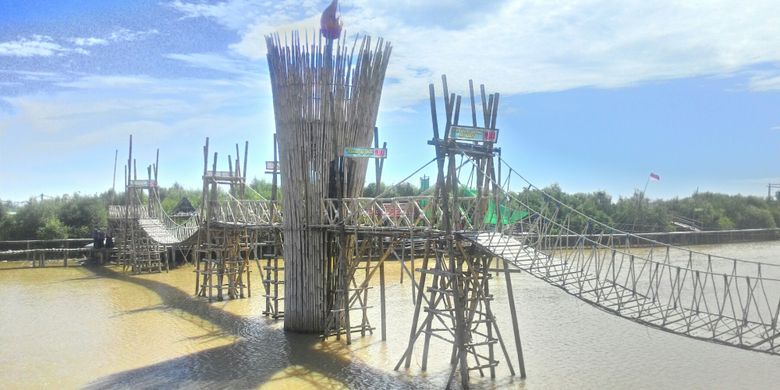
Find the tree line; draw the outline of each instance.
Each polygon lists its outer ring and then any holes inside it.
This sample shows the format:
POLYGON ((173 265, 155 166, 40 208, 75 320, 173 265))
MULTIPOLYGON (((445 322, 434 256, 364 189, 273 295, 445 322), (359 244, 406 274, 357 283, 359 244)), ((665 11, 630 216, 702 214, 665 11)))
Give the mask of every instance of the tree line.
MULTIPOLYGON (((556 207, 549 199, 551 197, 602 223, 624 231, 635 232, 666 232, 684 229, 688 226, 702 230, 719 230, 773 228, 780 226, 780 199, 768 199, 764 197, 722 194, 708 192, 696 193, 688 197, 652 200, 645 198, 641 192, 635 192, 631 197, 619 197, 616 201, 604 191, 571 194, 563 192, 558 185, 552 185, 541 190, 550 196, 544 196, 541 191, 527 190, 512 194, 512 198, 539 210, 545 206, 556 207)), ((584 232, 588 227, 587 220, 564 207, 558 209, 559 217, 568 217, 571 223, 571 231, 584 232)))
MULTIPOLYGON (((502 200, 505 206, 521 210, 525 209, 524 204, 537 211, 555 207, 559 217, 567 218, 573 231, 586 232, 589 225, 587 219, 564 207, 560 207, 550 199, 555 198, 594 219, 624 231, 647 232, 667 232, 681 229, 680 224, 704 230, 716 230, 774 228, 780 226, 780 200, 754 196, 732 195, 704 192, 681 198, 649 200, 638 192, 629 197, 619 197, 615 199, 604 191, 585 193, 566 193, 555 183, 540 191, 529 189, 511 193, 502 200)), ((53 198, 32 198, 21 206, 0 200, 0 240, 80 238, 90 237, 94 229, 107 229, 107 211, 110 204, 123 204, 125 195, 110 190, 100 194, 90 195, 75 194, 58 196, 53 198)), ((159 190, 161 206, 170 213, 184 196, 197 208, 201 200, 201 189, 187 189, 177 183, 159 190)), ((381 183, 378 192, 375 183, 365 186, 363 197, 386 197, 415 196, 421 193, 420 188, 408 183, 391 186, 381 183)), ((252 199, 270 199, 272 190, 270 183, 264 180, 253 179, 248 186, 246 197, 252 199)), ((465 196, 474 191, 464 188, 460 192, 465 196)), ((228 195, 224 192, 220 192, 221 198, 228 195)), ((280 190, 276 197, 283 197, 280 190)))

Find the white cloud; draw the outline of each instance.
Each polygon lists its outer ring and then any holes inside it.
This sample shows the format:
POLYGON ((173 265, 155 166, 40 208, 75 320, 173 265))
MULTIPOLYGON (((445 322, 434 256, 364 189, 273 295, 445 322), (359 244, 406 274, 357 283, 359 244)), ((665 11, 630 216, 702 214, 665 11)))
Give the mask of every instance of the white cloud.
POLYGON ((88 54, 88 52, 80 48, 67 48, 55 42, 51 37, 43 35, 34 35, 28 38, 20 38, 14 41, 0 42, 0 56, 21 57, 47 57, 71 53, 88 54))
POLYGON ((135 41, 145 39, 151 36, 159 34, 159 30, 153 29, 142 31, 134 31, 123 28, 112 32, 108 38, 108 40, 112 42, 135 41))
POLYGON ((780 90, 780 74, 776 74, 762 73, 763 74, 756 75, 750 78, 748 86, 750 90, 757 91, 773 91, 780 90))
POLYGON ((109 75, 107 76, 85 76, 72 81, 56 83, 56 85, 63 87, 86 89, 93 89, 114 88, 118 90, 124 88, 147 87, 151 86, 156 82, 153 78, 146 76, 123 76, 109 75))
POLYGON ((183 79, 162 79, 141 75, 137 76, 86 76, 74 81, 57 84, 67 88, 58 92, 2 98, 12 110, 10 114, 0 114, 0 139, 3 133, 19 135, 16 139, 2 141, 17 145, 14 150, 30 150, 19 144, 26 142, 34 143, 37 150, 55 149, 67 145, 75 151, 94 145, 97 140, 105 143, 120 135, 125 136, 133 131, 155 140, 162 140, 175 135, 210 132, 216 129, 223 131, 239 131, 247 128, 252 121, 259 123, 256 105, 271 92, 259 88, 257 83, 245 80, 183 79), (252 109, 240 110, 235 109, 244 106, 252 109), (209 128, 206 123, 215 124, 209 128))
POLYGON ((106 37, 77 37, 69 38, 68 41, 80 47, 105 46, 111 44, 111 43, 135 41, 148 38, 159 33, 157 29, 153 29, 142 31, 135 31, 123 28, 114 31, 106 37))
POLYGON ((259 73, 259 65, 247 61, 243 58, 235 58, 215 53, 201 53, 179 54, 174 53, 164 56, 167 58, 183 62, 193 67, 209 69, 232 74, 250 77, 257 77, 259 73))
POLYGON ((29 37, 23 37, 13 41, 0 42, 0 56, 19 57, 47 57, 70 54, 79 54, 86 55, 91 53, 83 48, 87 47, 104 46, 112 43, 123 42, 137 41, 159 33, 158 30, 154 29, 143 31, 134 31, 122 28, 112 32, 106 38, 90 37, 76 37, 64 39, 58 41, 50 36, 37 34, 29 37), (71 45, 65 45, 59 42, 67 42, 71 45))
POLYGON ((209 18, 232 30, 243 31, 258 23, 267 24, 286 24, 302 18, 306 15, 312 15, 318 13, 324 6, 322 1, 308 0, 229 0, 211 4, 207 3, 175 0, 168 5, 180 12, 187 18, 209 18))
POLYGON ((106 45, 109 43, 106 39, 91 37, 85 38, 71 38, 70 41, 78 46, 91 46, 106 45))
MULTIPOLYGON (((475 3, 450 0, 434 3, 382 0, 342 1, 342 17, 346 31, 382 36, 393 43, 393 56, 387 74, 398 82, 386 85, 383 99, 396 107, 411 105, 427 96, 427 84, 444 72, 461 85, 470 77, 506 94, 554 91, 582 87, 614 88, 655 80, 729 74, 756 64, 780 62, 780 25, 775 17, 780 14, 780 1, 753 1, 749 3, 728 0, 687 2, 659 1, 654 2, 581 0, 562 3, 540 0, 510 0, 475 3), (449 15, 449 21, 436 16, 449 15)), ((242 40, 230 46, 232 50, 253 60, 263 60, 265 53, 264 34, 305 26, 316 32, 318 15, 328 1, 319 2, 230 0, 214 4, 177 0, 170 4, 188 17, 207 17, 239 33, 242 40)), ((780 77, 756 80, 751 88, 776 89, 780 77)))
POLYGON ((63 75, 56 73, 50 72, 34 71, 16 70, 0 69, 0 74, 5 74, 10 75, 13 79, 27 81, 48 82, 52 82, 59 81, 63 79, 63 75))
MULTIPOLYGON (((99 191, 110 185, 114 148, 125 149, 128 135, 133 133, 140 169, 157 147, 161 148, 162 181, 170 184, 177 181, 191 187, 198 186, 202 155, 200 148, 205 137, 212 136, 213 150, 231 152, 233 142, 250 141, 257 156, 267 154, 274 123, 269 88, 262 88, 259 81, 252 79, 157 78, 145 75, 92 76, 58 84, 62 88, 52 92, 0 98, 0 103, 9 110, 0 110, 0 161, 6 169, 2 172, 26 172, 25 180, 14 181, 3 187, 4 195, 24 198, 29 192, 69 192, 76 188, 86 192, 99 191), (69 175, 70 180, 52 188, 34 188, 38 182, 50 185, 62 179, 59 175, 69 175), (40 157, 32 167, 26 157, 34 149, 40 157), (96 173, 92 170, 85 174, 84 163, 104 172, 96 173)), ((120 164, 118 176, 122 176, 120 164)))

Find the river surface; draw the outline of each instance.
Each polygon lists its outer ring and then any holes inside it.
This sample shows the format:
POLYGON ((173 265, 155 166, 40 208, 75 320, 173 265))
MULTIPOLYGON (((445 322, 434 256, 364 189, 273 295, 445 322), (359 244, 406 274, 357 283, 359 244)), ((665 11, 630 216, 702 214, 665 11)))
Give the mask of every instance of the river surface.
MULTIPOLYGON (((315 336, 283 333, 282 323, 262 316, 264 302, 257 272, 253 272, 252 298, 212 303, 193 297, 194 278, 192 266, 186 265, 166 273, 130 277, 115 267, 28 268, 28 263, 8 262, 0 266, 0 388, 267 388, 294 389, 317 388, 443 388, 447 381, 450 350, 445 344, 433 342, 428 372, 420 372, 421 352, 413 358, 410 370, 392 371, 404 351, 410 332, 413 305, 410 281, 399 284, 400 269, 397 263, 388 264, 388 342, 381 342, 378 329, 373 336, 355 338, 351 347, 334 340, 322 342, 315 336)), ((514 274, 513 279, 528 379, 511 378, 503 361, 499 367, 496 380, 472 378, 473 388, 573 389, 746 388, 780 388, 780 357, 694 340, 653 329, 604 313, 526 274, 514 274)), ((780 264, 780 242, 695 247, 699 250, 780 264)), ((503 329, 511 329, 503 278, 494 278, 491 290, 497 297, 492 307, 503 329)), ((369 312, 373 325, 379 327, 378 298, 373 298, 376 308, 369 312)), ((504 331, 505 341, 512 345, 511 331, 504 331)))

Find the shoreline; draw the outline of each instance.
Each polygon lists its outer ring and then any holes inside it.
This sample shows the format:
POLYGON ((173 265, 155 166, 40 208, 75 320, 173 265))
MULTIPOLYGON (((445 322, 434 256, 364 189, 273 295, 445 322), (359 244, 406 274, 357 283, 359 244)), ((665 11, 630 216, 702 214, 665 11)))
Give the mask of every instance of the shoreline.
MULTIPOLYGON (((583 236, 591 242, 598 242, 606 245, 611 238, 613 242, 617 240, 635 247, 646 247, 653 246, 643 240, 652 240, 664 244, 679 246, 710 245, 772 241, 780 240, 780 228, 766 228, 762 229, 748 229, 734 230, 667 232, 630 233, 609 235, 589 234, 583 236)), ((563 235, 557 236, 553 235, 546 238, 551 243, 561 239, 564 247, 575 247, 581 235, 563 235)))

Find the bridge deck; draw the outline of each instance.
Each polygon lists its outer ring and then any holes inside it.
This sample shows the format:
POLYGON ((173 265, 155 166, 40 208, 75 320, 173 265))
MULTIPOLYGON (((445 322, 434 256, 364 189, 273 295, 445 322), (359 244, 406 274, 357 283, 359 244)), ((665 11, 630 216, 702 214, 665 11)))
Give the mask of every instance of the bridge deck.
MULTIPOLYGON (((724 259, 646 240, 652 246, 658 244, 667 252, 664 261, 653 260, 652 251, 649 256, 633 255, 618 243, 620 234, 593 236, 566 231, 554 234, 549 231, 551 225, 563 226, 554 217, 539 213, 523 235, 515 236, 498 232, 481 232, 472 216, 480 204, 473 199, 459 198, 458 203, 458 237, 526 272, 602 310, 642 324, 689 337, 772 354, 780 354, 778 319, 780 308, 780 277, 772 278, 771 272, 780 268, 769 264, 733 261, 733 268, 727 270, 712 268, 716 259, 731 264, 731 259, 724 259), (682 251, 689 260, 684 264, 673 264, 668 258, 670 249, 682 251), (707 266, 695 266, 694 255, 701 257, 707 266), (571 246, 572 236, 579 245, 571 246)), ((323 224, 307 227, 338 232, 343 230, 366 235, 436 237, 445 235, 436 222, 442 215, 442 209, 431 198, 422 196, 388 199, 325 199, 322 204, 323 224)), ((282 213, 277 204, 267 201, 230 201, 222 204, 213 215, 211 225, 216 227, 281 230, 282 213)), ((163 246, 177 245, 196 237, 200 226, 174 224, 167 218, 144 217, 150 210, 138 209, 131 213, 149 238, 163 246)), ((115 207, 111 213, 112 218, 124 217, 125 211, 115 207)))
POLYGON ((777 311, 763 305, 760 298, 764 284, 761 279, 754 279, 751 286, 750 277, 704 275, 703 271, 676 267, 645 267, 635 258, 626 264, 613 256, 583 258, 562 252, 555 253, 539 250, 515 237, 493 232, 459 234, 478 247, 506 261, 510 264, 606 312, 652 327, 694 338, 772 354, 780 354, 780 329, 777 325, 777 311), (715 280, 725 278, 722 285, 715 280))

